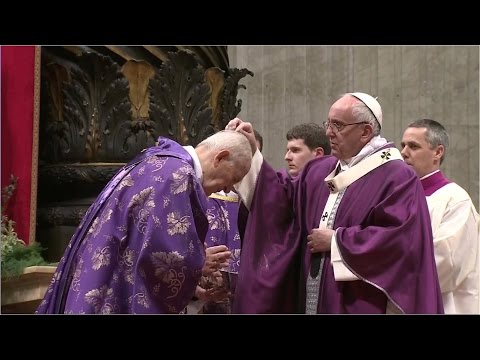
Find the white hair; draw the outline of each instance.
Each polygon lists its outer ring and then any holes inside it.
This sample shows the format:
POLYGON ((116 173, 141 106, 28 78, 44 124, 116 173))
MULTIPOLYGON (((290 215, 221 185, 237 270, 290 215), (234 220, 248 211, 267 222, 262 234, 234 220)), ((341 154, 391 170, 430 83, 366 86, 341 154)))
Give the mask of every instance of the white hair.
POLYGON ((250 162, 252 158, 252 153, 250 144, 246 136, 239 132, 232 130, 222 130, 210 136, 198 144, 196 147, 205 146, 208 151, 217 150, 227 150, 231 153, 228 158, 234 166, 244 166, 250 162))

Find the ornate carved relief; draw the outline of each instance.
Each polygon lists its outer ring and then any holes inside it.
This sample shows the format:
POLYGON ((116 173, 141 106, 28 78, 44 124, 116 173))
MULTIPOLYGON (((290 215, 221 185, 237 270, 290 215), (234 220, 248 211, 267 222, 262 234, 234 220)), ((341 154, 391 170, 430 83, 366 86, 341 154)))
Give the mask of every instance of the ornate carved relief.
POLYGON ((222 124, 224 128, 231 119, 235 118, 241 110, 241 106, 242 102, 239 98, 237 102, 238 89, 243 88, 243 89, 247 88, 243 85, 239 85, 239 81, 247 75, 254 76, 252 72, 247 69, 242 69, 232 68, 234 69, 229 69, 229 71, 225 81, 221 106, 222 108, 222 124))
POLYGON ((174 139, 182 144, 195 146, 206 137, 224 128, 228 121, 240 112, 241 101, 236 101, 240 80, 247 75, 254 76, 248 69, 229 69, 226 48, 220 47, 211 51, 206 47, 173 51, 158 51, 157 47, 146 47, 142 53, 142 48, 115 47, 116 54, 108 57, 109 47, 82 47, 81 51, 43 47, 41 116, 40 127, 39 203, 37 220, 40 227, 77 226, 89 205, 119 168, 146 147, 154 145, 160 135, 174 139), (122 54, 144 54, 142 59, 118 61, 122 54), (145 60, 158 53, 162 56, 155 61, 157 67, 145 60), (210 54, 203 54, 208 49, 210 54), (157 60, 162 60, 159 67, 157 60))
POLYGON ((210 93, 209 85, 204 82, 204 70, 201 66, 195 54, 189 51, 168 52, 169 61, 164 62, 155 76, 150 83, 150 117, 158 126, 158 135, 174 139, 185 145, 196 145, 205 137, 204 133, 213 133, 212 120, 212 109, 207 106, 210 93))

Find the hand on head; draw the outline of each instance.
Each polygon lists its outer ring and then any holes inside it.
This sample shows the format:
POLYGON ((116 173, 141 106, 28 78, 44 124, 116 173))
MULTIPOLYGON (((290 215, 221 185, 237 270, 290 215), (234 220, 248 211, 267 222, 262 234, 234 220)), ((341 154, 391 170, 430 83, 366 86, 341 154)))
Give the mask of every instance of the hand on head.
POLYGON ((225 129, 228 130, 234 130, 239 132, 246 136, 249 141, 252 150, 252 154, 256 153, 257 147, 257 143, 254 132, 253 131, 253 127, 251 123, 247 122, 245 122, 239 118, 235 118, 235 119, 230 120, 225 129))
POLYGON ((226 127, 225 126, 225 130, 235 130, 243 121, 239 118, 235 118, 231 120, 230 120, 226 127))

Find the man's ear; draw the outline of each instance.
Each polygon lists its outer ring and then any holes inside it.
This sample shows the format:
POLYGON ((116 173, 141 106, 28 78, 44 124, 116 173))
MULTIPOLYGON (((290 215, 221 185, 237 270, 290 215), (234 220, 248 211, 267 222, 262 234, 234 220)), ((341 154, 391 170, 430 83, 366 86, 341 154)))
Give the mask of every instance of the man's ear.
POLYGON ((216 154, 214 158, 214 166, 217 167, 221 160, 226 160, 226 159, 230 154, 229 150, 222 150, 216 154))
POLYGON ((363 130, 362 137, 362 138, 366 140, 365 143, 365 144, 369 142, 371 138, 373 133, 373 129, 372 125, 368 124, 367 123, 363 130))
POLYGON ((438 160, 439 165, 444 153, 445 149, 444 146, 445 145, 438 145, 435 151, 435 155, 434 156, 436 160, 438 160))
POLYGON ((320 157, 324 155, 325 153, 323 148, 321 147, 317 147, 315 150, 315 157, 320 157))

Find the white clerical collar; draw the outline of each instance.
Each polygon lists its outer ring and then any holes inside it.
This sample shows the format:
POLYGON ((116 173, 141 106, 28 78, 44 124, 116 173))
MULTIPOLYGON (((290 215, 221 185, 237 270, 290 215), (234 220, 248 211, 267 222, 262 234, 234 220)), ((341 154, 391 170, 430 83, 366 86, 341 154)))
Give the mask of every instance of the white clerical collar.
POLYGON ((440 171, 440 169, 438 169, 420 178, 420 180, 421 180, 425 179, 431 176, 440 171))
POLYGON ((197 154, 195 150, 192 146, 183 146, 184 149, 190 154, 192 158, 194 163, 194 167, 196 174, 197 178, 200 180, 200 184, 202 182, 203 178, 203 173, 200 161, 197 154))
POLYGON ((370 140, 361 150, 358 154, 353 157, 348 161, 339 160, 340 164, 341 170, 344 171, 355 165, 357 163, 361 161, 361 160, 375 152, 378 149, 386 144, 387 144, 387 140, 379 135, 377 135, 370 140))

